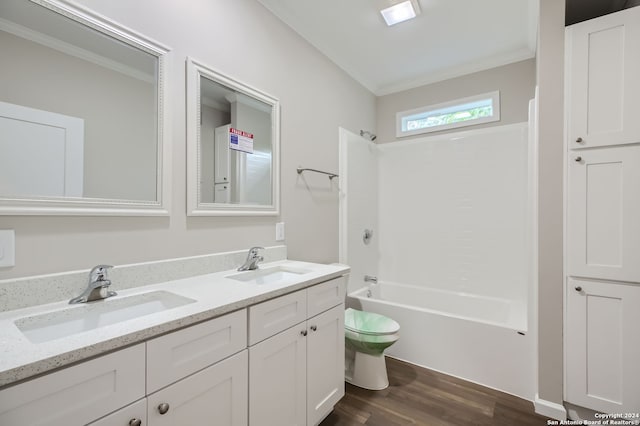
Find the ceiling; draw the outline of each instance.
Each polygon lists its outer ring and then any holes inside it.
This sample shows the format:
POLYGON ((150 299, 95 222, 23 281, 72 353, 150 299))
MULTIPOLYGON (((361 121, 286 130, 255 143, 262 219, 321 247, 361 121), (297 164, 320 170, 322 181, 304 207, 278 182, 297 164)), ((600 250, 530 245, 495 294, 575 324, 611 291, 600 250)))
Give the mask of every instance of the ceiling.
POLYGON ((379 10, 391 4, 392 0, 257 0, 355 79, 377 95, 383 95, 534 57, 536 42, 538 0, 418 0, 423 12, 415 19, 390 27, 386 27, 379 10))

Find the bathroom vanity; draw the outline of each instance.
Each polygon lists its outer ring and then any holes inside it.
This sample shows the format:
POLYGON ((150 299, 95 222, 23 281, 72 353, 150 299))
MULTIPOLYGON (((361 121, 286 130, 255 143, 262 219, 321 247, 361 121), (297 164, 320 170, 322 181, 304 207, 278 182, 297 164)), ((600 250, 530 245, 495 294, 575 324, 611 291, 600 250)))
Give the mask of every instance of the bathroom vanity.
POLYGON ((212 418, 220 425, 318 424, 344 394, 344 300, 348 267, 282 260, 262 265, 255 271, 240 272, 228 270, 119 291, 119 296, 81 306, 60 302, 7 311, 0 314, 0 336, 4 348, 0 367, 0 424, 61 425, 166 425, 209 424, 212 418), (148 309, 149 299, 157 306, 166 306, 155 312, 119 321, 112 319, 127 309, 148 309), (76 312, 82 312, 91 324, 75 329, 68 323, 77 323, 76 312), (99 326, 100 321, 111 321, 109 325, 99 326), (33 332, 48 327, 49 332, 33 332))

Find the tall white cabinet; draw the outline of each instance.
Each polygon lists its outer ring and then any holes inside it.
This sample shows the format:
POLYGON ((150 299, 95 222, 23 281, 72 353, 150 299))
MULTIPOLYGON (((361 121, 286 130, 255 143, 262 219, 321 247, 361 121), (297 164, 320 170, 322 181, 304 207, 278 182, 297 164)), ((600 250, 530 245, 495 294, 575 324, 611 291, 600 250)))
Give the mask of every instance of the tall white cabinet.
POLYGON ((567 27, 566 36, 566 101, 567 167, 566 221, 565 364, 565 401, 605 413, 636 412, 640 404, 640 387, 636 384, 640 374, 640 334, 636 329, 640 324, 640 51, 640 6, 567 27))

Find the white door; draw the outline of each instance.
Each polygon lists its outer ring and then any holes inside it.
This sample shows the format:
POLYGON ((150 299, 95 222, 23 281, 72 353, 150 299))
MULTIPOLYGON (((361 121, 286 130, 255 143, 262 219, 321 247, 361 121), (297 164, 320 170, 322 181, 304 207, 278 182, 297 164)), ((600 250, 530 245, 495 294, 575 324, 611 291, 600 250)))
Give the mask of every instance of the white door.
POLYGON ((568 129, 569 145, 570 149, 640 142, 640 121, 638 117, 640 110, 638 102, 640 95, 640 25, 640 8, 635 7, 574 25, 567 29, 567 44, 568 54, 567 71, 569 96, 568 103, 568 129))
POLYGON ((249 348, 249 425, 254 426, 304 426, 306 422, 306 361, 307 353, 306 348, 307 332, 305 323, 301 323, 286 330, 249 348))
POLYGON ((247 351, 245 350, 237 354, 173 384, 166 388, 148 396, 148 426, 214 426, 247 426, 247 400, 248 396, 247 351))
POLYGON ((344 305, 341 304, 312 318, 307 321, 309 333, 307 343, 307 426, 316 425, 330 413, 335 405, 345 394, 344 373, 345 352, 344 343, 344 305))
POLYGON ((640 145, 581 151, 570 153, 568 160, 569 185, 568 198, 568 257, 569 275, 634 282, 640 282, 640 145))
POLYGON ((569 278, 567 287, 566 340, 566 401, 605 413, 637 413, 640 406, 640 388, 637 383, 640 376, 640 334, 637 329, 640 324, 640 285, 628 285, 569 278))
POLYGON ((229 173, 230 173, 229 166, 230 157, 229 138, 229 134, 230 124, 215 128, 215 135, 214 169, 215 183, 217 184, 230 182, 229 173))
POLYGON ((7 196, 62 196, 83 197, 83 184, 84 120, 78 118, 12 104, 0 101, 0 194, 7 196))

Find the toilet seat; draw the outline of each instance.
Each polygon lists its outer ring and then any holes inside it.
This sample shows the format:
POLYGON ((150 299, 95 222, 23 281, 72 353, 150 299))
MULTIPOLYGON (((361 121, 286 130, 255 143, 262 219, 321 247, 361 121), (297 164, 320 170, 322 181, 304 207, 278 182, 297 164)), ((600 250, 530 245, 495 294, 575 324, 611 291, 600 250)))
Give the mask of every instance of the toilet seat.
POLYGON ((396 321, 382 315, 370 312, 359 311, 351 308, 345 309, 345 329, 352 332, 365 335, 379 336, 386 335, 390 335, 398 333, 400 326, 396 321))

